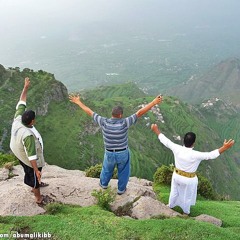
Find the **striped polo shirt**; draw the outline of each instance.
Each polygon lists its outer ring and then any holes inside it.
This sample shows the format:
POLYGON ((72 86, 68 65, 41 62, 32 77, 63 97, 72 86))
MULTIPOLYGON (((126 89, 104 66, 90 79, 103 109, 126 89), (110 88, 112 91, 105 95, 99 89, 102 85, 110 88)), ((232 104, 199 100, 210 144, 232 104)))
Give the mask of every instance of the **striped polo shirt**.
POLYGON ((136 123, 137 119, 137 115, 135 114, 132 115, 126 118, 111 118, 109 119, 101 116, 94 112, 93 116, 93 120, 100 126, 102 130, 105 149, 115 150, 116 149, 123 149, 128 147, 128 128, 132 125, 136 123))

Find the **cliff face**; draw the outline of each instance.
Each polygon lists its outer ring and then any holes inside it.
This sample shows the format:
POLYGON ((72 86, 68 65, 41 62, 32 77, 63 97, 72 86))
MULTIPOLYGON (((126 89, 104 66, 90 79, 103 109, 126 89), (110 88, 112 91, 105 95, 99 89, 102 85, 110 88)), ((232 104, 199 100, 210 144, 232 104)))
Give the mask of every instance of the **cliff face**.
POLYGON ((9 152, 9 144, 10 132, 12 121, 15 111, 15 107, 19 99, 22 89, 24 85, 24 78, 29 76, 31 83, 27 96, 27 108, 35 111, 37 116, 46 116, 49 110, 50 103, 56 103, 60 104, 68 101, 68 95, 67 88, 60 82, 55 79, 54 75, 40 70, 37 73, 30 69, 25 69, 21 72, 19 68, 12 68, 6 69, 0 64, 0 119, 1 117, 0 126, 0 150, 5 152, 9 152))
POLYGON ((38 106, 36 110, 36 114, 40 116, 44 116, 48 113, 48 109, 49 105, 52 101, 59 102, 65 101, 67 99, 68 93, 67 89, 61 82, 57 81, 55 82, 53 82, 49 87, 49 89, 44 92, 44 95, 41 104, 41 106, 38 106))

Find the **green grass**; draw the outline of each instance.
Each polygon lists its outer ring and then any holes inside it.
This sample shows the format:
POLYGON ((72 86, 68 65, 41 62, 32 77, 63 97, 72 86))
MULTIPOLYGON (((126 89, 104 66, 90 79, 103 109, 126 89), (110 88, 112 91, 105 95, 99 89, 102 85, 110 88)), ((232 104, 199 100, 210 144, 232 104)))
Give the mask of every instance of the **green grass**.
MULTIPOLYGON (((196 206, 192 207, 191 216, 192 217, 202 214, 208 214, 223 220, 223 227, 218 227, 211 224, 197 221, 192 218, 166 218, 143 220, 138 220, 115 216, 113 213, 103 210, 97 206, 83 207, 63 205, 55 215, 41 215, 30 217, 0 217, 0 234, 4 234, 23 229, 25 233, 42 232, 47 232, 52 235, 52 239, 59 240, 72 240, 87 239, 106 240, 117 239, 121 240, 130 239, 143 240, 147 239, 151 240, 160 239, 184 239, 215 240, 238 239, 240 231, 240 221, 239 217, 240 211, 240 207, 239 202, 232 202, 234 201, 225 202, 207 201, 203 199, 198 200, 196 206)), ((166 200, 169 191, 168 187, 157 186, 157 190, 163 193, 163 198, 166 200)))

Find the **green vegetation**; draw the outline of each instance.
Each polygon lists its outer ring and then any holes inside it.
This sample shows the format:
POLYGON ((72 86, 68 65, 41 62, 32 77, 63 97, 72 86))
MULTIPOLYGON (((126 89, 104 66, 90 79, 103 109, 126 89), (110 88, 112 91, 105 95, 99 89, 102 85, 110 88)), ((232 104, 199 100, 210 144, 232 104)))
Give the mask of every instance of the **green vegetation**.
MULTIPOLYGON (((0 122, 1 152, 5 153, 9 152, 9 145, 11 126, 16 104, 19 98, 23 85, 24 77, 29 76, 31 80, 31 86, 29 90, 27 102, 28 108, 36 111, 36 127, 42 135, 44 143, 44 154, 47 163, 56 165, 68 169, 77 169, 84 170, 102 162, 104 154, 103 140, 101 131, 91 118, 75 105, 69 102, 67 90, 63 84, 55 80, 54 76, 41 70, 35 72, 29 69, 20 70, 18 68, 2 71, 0 86, 0 100, 1 104, 0 111, 3 121, 0 122)), ((180 138, 188 131, 194 131, 197 135, 196 150, 209 151, 220 147, 223 141, 222 136, 213 127, 213 122, 206 121, 207 118, 200 114, 199 110, 174 98, 165 96, 163 103, 159 105, 159 111, 150 111, 138 120, 136 124, 129 129, 129 145, 131 153, 131 175, 151 180, 155 171, 159 166, 172 164, 174 160, 171 151, 160 144, 157 138, 150 129, 151 123, 157 123, 164 134, 176 143, 181 144, 180 138)), ((147 96, 134 84, 130 82, 125 84, 97 88, 91 91, 81 92, 84 104, 103 116, 111 117, 111 110, 113 106, 122 105, 124 109, 124 116, 128 116, 136 112, 142 104, 152 101, 155 96, 147 96)), ((235 147, 214 161, 205 161, 200 165, 199 172, 209 179, 215 190, 218 194, 236 199, 240 199, 238 188, 240 183, 239 154, 235 147)), ((237 118, 230 126, 237 126, 237 118)), ((238 141, 240 135, 234 135, 238 141)))
MULTIPOLYGON (((101 171, 102 167, 102 164, 97 164, 94 166, 92 166, 88 168, 85 170, 86 176, 86 177, 99 178, 100 178, 101 171)), ((112 178, 115 179, 117 179, 117 168, 115 168, 113 174, 112 178)))
POLYGON ((111 210, 110 205, 110 204, 114 202, 116 195, 115 190, 114 190, 110 187, 109 187, 105 190, 101 189, 99 190, 95 190, 92 192, 92 196, 94 196, 97 200, 97 205, 104 209, 109 211, 111 210))
POLYGON ((7 166, 11 167, 10 166, 18 165, 19 163, 19 162, 15 156, 11 154, 4 154, 0 152, 0 168, 2 168, 7 166))
MULTIPOLYGON (((0 217, 0 234, 12 234, 17 231, 23 233, 43 232, 50 233, 53 240, 69 240, 106 239, 110 240, 115 239, 119 240, 134 239, 143 240, 147 239, 151 240, 160 239, 180 239, 189 240, 193 239, 206 240, 226 240, 224 239, 234 240, 239 238, 240 227, 239 213, 240 215, 239 202, 227 201, 207 201, 202 198, 198 198, 196 206, 191 207, 191 213, 189 218, 167 218, 143 220, 135 220, 116 216, 112 213, 97 206, 85 207, 62 205, 52 214, 48 214, 29 217, 18 217, 14 216, 8 217, 0 217), (207 214, 223 220, 223 227, 217 227, 209 223, 201 222, 197 221, 192 218, 201 214, 207 214)), ((158 185, 154 188, 161 194, 168 198, 169 188, 158 185)), ((1 238, 6 240, 10 238, 1 238)))

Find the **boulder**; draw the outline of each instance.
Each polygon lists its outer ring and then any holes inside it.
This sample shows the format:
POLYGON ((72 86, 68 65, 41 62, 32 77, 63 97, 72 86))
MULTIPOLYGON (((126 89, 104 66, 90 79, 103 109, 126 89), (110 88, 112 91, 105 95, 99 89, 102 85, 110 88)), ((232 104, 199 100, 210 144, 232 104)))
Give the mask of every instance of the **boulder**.
POLYGON ((207 222, 213 224, 220 227, 222 226, 222 220, 219 219, 209 215, 205 214, 202 214, 198 216, 193 219, 204 222, 207 222))

